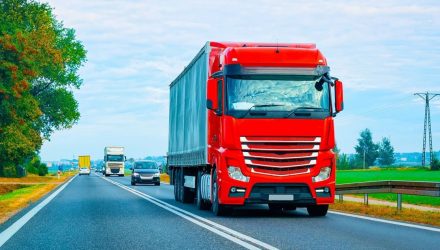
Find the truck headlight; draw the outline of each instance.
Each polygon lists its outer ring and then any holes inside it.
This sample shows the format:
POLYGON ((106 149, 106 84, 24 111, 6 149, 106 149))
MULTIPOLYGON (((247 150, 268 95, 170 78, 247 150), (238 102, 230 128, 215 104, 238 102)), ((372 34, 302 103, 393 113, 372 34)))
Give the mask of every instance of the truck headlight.
POLYGON ((133 173, 134 178, 135 177, 138 177, 139 175, 139 173, 133 173))
POLYGON ((153 177, 154 176, 155 177, 160 177, 160 173, 154 173, 153 177))
POLYGON ((319 174, 316 176, 312 177, 312 181, 314 182, 318 182, 326 180, 330 177, 331 171, 331 167, 323 167, 322 169, 321 167, 319 174))
POLYGON ((228 173, 229 177, 235 180, 241 181, 244 182, 249 182, 250 178, 250 177, 243 175, 240 168, 238 167, 233 166, 229 166, 228 169, 228 173))

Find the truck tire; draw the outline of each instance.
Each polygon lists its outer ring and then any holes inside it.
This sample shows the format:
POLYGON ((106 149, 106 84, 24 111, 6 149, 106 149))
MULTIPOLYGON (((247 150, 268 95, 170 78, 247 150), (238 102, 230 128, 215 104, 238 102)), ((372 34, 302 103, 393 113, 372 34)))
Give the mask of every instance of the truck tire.
POLYGON ((202 199, 201 192, 201 180, 202 172, 200 171, 198 171, 197 179, 196 194, 196 204, 198 209, 201 210, 208 210, 210 207, 210 203, 207 201, 202 199))
POLYGON ((193 203, 194 201, 194 193, 189 190, 189 188, 185 187, 184 184, 184 172, 185 174, 184 168, 181 168, 179 172, 180 172, 179 178, 180 188, 180 201, 184 203, 193 203))
POLYGON ((307 210, 310 216, 314 217, 318 217, 325 216, 327 214, 328 208, 330 206, 326 205, 312 205, 314 206, 309 206, 308 205, 307 210))
POLYGON ((219 203, 218 194, 217 175, 215 169, 214 171, 212 189, 212 212, 217 216, 224 216, 230 214, 232 209, 226 206, 219 203))

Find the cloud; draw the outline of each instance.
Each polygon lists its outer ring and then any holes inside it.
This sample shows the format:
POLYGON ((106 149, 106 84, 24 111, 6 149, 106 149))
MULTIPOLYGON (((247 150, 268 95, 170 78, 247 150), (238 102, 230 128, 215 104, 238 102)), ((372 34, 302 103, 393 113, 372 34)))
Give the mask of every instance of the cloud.
MULTIPOLYGON (((76 144, 84 131, 95 131, 94 142, 111 142, 100 131, 120 133, 125 136, 117 137, 121 144, 141 146, 135 138, 149 139, 144 128, 153 126, 153 137, 159 141, 158 135, 166 136, 168 132, 168 85, 184 68, 208 40, 228 41, 297 42, 314 42, 326 56, 331 67, 331 73, 344 81, 346 93, 346 110, 336 118, 339 134, 338 141, 350 148, 361 126, 371 124, 381 137, 387 133, 382 124, 393 124, 393 137, 397 138, 399 133, 407 133, 409 127, 418 125, 418 119, 407 121, 404 128, 400 128, 402 119, 412 112, 419 115, 424 105, 412 93, 428 91, 440 92, 440 42, 440 4, 436 1, 389 0, 385 1, 277 1, 270 0, 218 1, 165 1, 79 0, 74 1, 48 0, 59 20, 63 20, 65 26, 74 28, 88 51, 88 62, 80 71, 85 85, 75 93, 80 105, 81 119, 78 125, 71 130, 57 133, 51 143, 45 143, 42 152, 43 157, 58 159, 66 152, 58 149, 64 140, 76 144), (66 140, 59 139, 61 134, 70 138, 66 140)), ((157 151, 166 152, 166 142, 161 142, 160 146, 142 145, 143 149, 136 149, 135 157, 139 157, 157 151)), ((440 104, 433 101, 431 114, 439 114, 440 104)), ((417 137, 413 135, 400 142, 403 146, 417 137)), ((434 132, 438 122, 438 118, 432 116, 434 132)), ((416 150, 414 146, 400 148, 416 150)), ((83 145, 90 150, 95 150, 91 146, 83 145)))

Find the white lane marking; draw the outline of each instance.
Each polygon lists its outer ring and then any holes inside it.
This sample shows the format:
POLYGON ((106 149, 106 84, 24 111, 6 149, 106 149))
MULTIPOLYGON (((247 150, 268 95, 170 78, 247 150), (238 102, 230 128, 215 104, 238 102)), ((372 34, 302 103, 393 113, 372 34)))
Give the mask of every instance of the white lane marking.
POLYGON ((436 232, 440 232, 440 228, 437 228, 424 226, 412 224, 387 220, 370 217, 352 214, 339 212, 333 211, 328 211, 328 213, 330 213, 345 216, 357 218, 367 220, 378 222, 386 223, 396 225, 414 228, 432 231, 436 232))
POLYGON ((118 182, 113 181, 103 177, 103 179, 132 193, 138 196, 151 202, 156 205, 161 207, 194 223, 215 233, 240 245, 248 249, 261 249, 243 241, 245 240, 265 249, 275 250, 279 248, 277 248, 268 244, 224 226, 221 225, 177 207, 134 189, 128 187, 118 182))
POLYGON ((15 222, 2 232, 0 234, 0 248, 18 231, 34 216, 62 191, 77 175, 76 175, 71 178, 71 179, 45 199, 36 206, 29 211, 23 216, 15 222))

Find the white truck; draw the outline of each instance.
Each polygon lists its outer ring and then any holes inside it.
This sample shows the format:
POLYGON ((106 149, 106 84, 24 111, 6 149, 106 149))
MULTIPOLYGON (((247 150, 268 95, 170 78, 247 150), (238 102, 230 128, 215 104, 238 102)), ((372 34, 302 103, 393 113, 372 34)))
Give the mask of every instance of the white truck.
POLYGON ((104 165, 103 174, 106 176, 113 175, 124 176, 124 172, 126 157, 124 154, 124 147, 114 146, 108 146, 104 148, 104 165))

